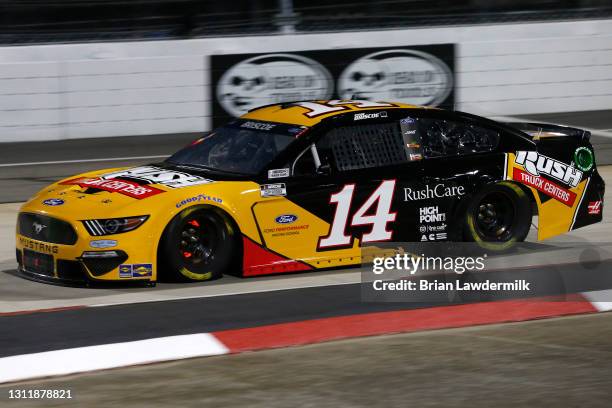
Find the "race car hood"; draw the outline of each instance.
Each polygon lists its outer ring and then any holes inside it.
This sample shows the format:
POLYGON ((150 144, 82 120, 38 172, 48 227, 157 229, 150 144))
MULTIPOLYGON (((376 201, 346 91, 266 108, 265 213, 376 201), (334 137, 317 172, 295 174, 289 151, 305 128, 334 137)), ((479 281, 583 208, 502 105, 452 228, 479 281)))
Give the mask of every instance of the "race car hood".
POLYGON ((110 218, 118 216, 145 215, 156 209, 162 209, 195 195, 204 197, 209 201, 222 200, 212 192, 223 185, 224 192, 228 190, 227 182, 236 178, 230 176, 210 178, 201 172, 190 172, 161 165, 148 165, 139 167, 107 169, 77 175, 60 181, 42 190, 22 207, 22 211, 30 211, 42 213, 51 213, 66 219, 79 219, 86 216, 90 218, 110 218))

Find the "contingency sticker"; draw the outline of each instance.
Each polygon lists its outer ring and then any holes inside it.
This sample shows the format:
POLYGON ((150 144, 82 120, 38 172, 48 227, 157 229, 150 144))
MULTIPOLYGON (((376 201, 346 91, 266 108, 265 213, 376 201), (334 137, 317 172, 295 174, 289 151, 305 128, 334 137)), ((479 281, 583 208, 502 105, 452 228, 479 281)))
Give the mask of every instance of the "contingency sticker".
POLYGON ((268 170, 268 177, 269 179, 278 178, 282 178, 289 177, 290 175, 290 169, 288 168, 284 168, 282 169, 274 169, 268 170))
POLYGON ((265 184, 260 186, 261 197, 263 197, 286 196, 286 187, 285 183, 278 183, 274 184, 265 184))
POLYGON ((131 278, 132 276, 132 265, 130 264, 121 264, 119 267, 119 277, 122 278, 131 278))
POLYGON ((121 264, 119 267, 119 278, 131 278, 152 277, 152 264, 121 264))
POLYGON ((143 277, 148 277, 152 276, 152 264, 136 264, 132 265, 132 277, 136 278, 143 277))

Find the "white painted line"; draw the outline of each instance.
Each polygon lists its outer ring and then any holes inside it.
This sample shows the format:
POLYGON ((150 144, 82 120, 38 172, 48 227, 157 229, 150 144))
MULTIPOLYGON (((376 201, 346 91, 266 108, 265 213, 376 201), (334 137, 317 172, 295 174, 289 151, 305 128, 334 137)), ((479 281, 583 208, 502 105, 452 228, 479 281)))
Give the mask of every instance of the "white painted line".
POLYGON ((612 290, 601 290, 599 291, 584 292, 583 295, 599 312, 603 312, 612 310, 612 290))
POLYGON ((28 166, 41 165, 64 164, 93 162, 120 161, 138 160, 147 159, 152 159, 165 158, 169 155, 154 155, 152 156, 145 156, 123 157, 106 158, 86 159, 74 160, 54 161, 32 162, 16 163, 12 163, 0 164, 0 167, 11 167, 28 166))
POLYGON ((28 379, 63 375, 135 365, 189 358, 215 355, 228 354, 229 350, 212 334, 202 333, 195 334, 165 337, 136 341, 75 348, 14 356, 0 358, 0 383, 13 382, 28 379))

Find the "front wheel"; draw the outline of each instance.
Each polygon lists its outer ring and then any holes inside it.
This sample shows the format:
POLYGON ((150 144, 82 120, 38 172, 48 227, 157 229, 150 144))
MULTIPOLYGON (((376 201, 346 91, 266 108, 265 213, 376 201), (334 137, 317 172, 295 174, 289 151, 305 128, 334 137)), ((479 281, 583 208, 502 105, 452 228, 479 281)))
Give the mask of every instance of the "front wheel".
POLYGON ((236 240, 236 232, 232 224, 224 214, 209 208, 193 207, 182 212, 175 217, 167 227, 161 240, 159 253, 161 274, 174 280, 189 281, 204 281, 219 278, 231 265, 232 257, 237 249, 236 240))
POLYGON ((486 247, 493 249, 505 249, 511 247, 514 243, 524 241, 530 229, 532 214, 531 202, 525 191, 513 183, 503 182, 487 187, 474 196, 467 209, 465 221, 464 235, 465 241, 474 241, 486 247))

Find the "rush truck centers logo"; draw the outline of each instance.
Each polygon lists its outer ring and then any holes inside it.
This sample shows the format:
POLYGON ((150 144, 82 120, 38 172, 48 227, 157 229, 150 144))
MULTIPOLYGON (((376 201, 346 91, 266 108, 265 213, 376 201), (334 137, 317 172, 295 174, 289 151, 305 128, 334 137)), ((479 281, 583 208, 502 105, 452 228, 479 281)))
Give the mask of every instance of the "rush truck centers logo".
POLYGON ((534 188, 543 193, 561 202, 566 205, 571 207, 575 202, 577 195, 573 192, 562 187, 553 182, 541 177, 534 176, 520 169, 514 168, 513 171, 512 179, 523 183, 534 188))
POLYGON ((533 151, 517 151, 515 162, 523 167, 530 174, 534 176, 547 175, 572 187, 576 187, 582 179, 583 175, 582 171, 569 165, 533 151))

